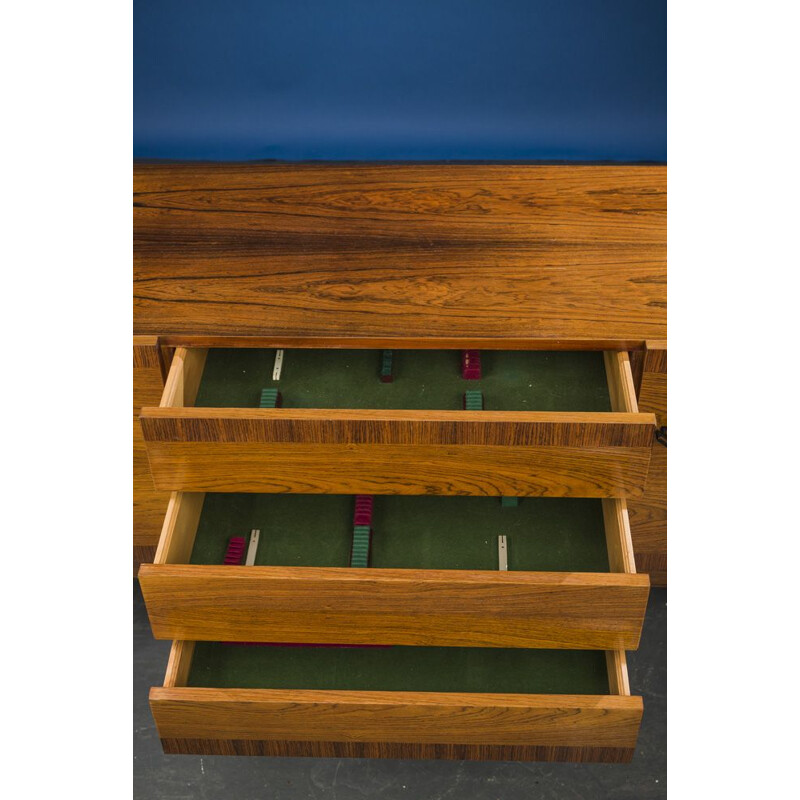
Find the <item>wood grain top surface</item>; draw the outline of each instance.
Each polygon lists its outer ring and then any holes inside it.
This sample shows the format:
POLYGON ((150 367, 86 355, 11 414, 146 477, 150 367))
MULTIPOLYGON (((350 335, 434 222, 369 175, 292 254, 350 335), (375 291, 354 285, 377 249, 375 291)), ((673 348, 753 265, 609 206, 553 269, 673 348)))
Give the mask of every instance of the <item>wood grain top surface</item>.
POLYGON ((645 339, 666 338, 666 166, 460 165, 182 164, 137 164, 134 169, 134 331, 140 335, 161 335, 171 344, 264 341, 339 346, 455 346, 468 341, 482 347, 535 347, 539 345, 619 349, 640 347, 645 339))

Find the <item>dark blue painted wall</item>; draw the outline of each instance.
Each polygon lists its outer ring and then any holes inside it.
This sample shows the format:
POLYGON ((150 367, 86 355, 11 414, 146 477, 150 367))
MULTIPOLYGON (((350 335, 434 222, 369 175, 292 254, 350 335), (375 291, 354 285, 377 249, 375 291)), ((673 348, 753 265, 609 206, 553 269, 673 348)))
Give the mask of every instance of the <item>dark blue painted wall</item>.
POLYGON ((134 0, 134 156, 142 158, 215 159, 491 159, 666 160, 666 0, 292 0, 134 0))

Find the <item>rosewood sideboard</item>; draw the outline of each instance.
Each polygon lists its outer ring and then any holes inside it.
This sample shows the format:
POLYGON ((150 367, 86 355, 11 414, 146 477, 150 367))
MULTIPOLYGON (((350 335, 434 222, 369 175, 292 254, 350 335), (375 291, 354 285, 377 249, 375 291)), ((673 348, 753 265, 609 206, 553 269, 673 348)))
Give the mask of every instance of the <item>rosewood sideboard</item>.
POLYGON ((638 647, 650 585, 666 585, 666 170, 665 166, 504 164, 138 164, 134 168, 134 562, 155 637, 174 641, 163 686, 151 689, 151 707, 165 753, 592 761, 627 762, 633 757, 643 702, 629 684, 625 653, 638 647), (251 537, 246 564, 239 542, 251 537))

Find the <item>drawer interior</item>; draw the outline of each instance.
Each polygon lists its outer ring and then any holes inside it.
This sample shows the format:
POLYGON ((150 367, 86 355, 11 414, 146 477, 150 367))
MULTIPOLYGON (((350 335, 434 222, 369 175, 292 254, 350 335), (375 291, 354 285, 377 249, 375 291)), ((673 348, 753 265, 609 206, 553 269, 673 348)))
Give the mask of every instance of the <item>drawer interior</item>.
POLYGON ((248 755, 318 755, 340 757, 379 757, 628 762, 632 759, 642 715, 641 697, 631 697, 624 651, 556 651, 471 647, 308 647, 238 645, 176 639, 173 643, 163 687, 151 688, 150 703, 165 752, 178 753, 248 755))
POLYGON ((611 693, 606 652, 586 650, 544 650, 517 648, 446 647, 366 647, 251 645, 214 642, 196 642, 185 684, 190 687, 221 688, 349 690, 356 691, 386 691, 606 695, 611 693))
POLYGON ((480 351, 481 379, 467 380, 461 376, 461 350, 392 350, 392 382, 382 382, 380 378, 384 350, 284 349, 280 380, 273 380, 276 349, 237 348, 208 350, 202 370, 195 399, 185 405, 215 408, 258 408, 262 389, 276 388, 281 394, 283 408, 444 410, 462 409, 465 390, 480 390, 483 394, 484 410, 500 411, 610 412, 614 410, 609 381, 617 378, 608 374, 603 352, 535 351, 480 351))
MULTIPOLYGON (((155 487, 169 490, 316 494, 501 495, 606 498, 640 496, 647 478, 655 416, 638 413, 629 359, 625 352, 589 352, 487 351, 481 380, 466 380, 459 369, 460 351, 399 351, 398 364, 406 354, 411 367, 416 359, 445 358, 447 364, 431 370, 431 385, 397 374, 391 383, 382 383, 376 359, 380 351, 286 350, 278 390, 272 378, 273 352, 241 348, 220 351, 180 347, 175 352, 159 407, 142 409, 140 419, 155 487), (346 389, 325 394, 295 394, 288 382, 294 358, 345 358, 354 353, 372 360, 369 369, 346 389), (570 380, 558 380, 547 390, 533 370, 509 370, 517 389, 490 386, 496 363, 509 362, 553 364, 570 380), (261 367, 247 368, 240 361, 262 357, 261 367), (391 404, 384 398, 401 389, 406 395, 391 404), (231 390, 241 378, 251 382, 245 391, 231 390), (225 379, 210 379, 220 364, 225 366, 225 379), (292 407, 295 401, 318 407, 292 407), (417 407, 381 408, 381 404, 417 407)), ((324 364, 314 372, 311 388, 328 385, 324 364)), ((351 374, 355 371, 342 367, 332 371, 336 381, 351 374)))
POLYGON ((173 493, 153 565, 143 565, 139 578, 156 638, 182 640, 420 646, 617 650, 637 648, 650 585, 646 576, 636 574, 624 499, 519 498, 517 506, 499 498, 410 495, 373 496, 372 518, 355 527, 356 497, 340 495, 173 493), (253 529, 260 531, 254 558, 243 558, 253 529), (233 536, 240 540, 240 553, 227 553, 233 536))
MULTIPOLYGON (((508 570, 543 571, 609 572, 609 560, 602 500, 563 498, 519 498, 517 506, 503 506, 500 497, 376 496, 374 500, 370 564, 371 568, 498 570, 498 534, 507 536, 508 570)), ((342 495, 295 495, 208 493, 203 501, 189 564, 222 564, 230 536, 247 536, 253 527, 261 530, 256 566, 348 567, 353 534, 354 497, 342 495)))

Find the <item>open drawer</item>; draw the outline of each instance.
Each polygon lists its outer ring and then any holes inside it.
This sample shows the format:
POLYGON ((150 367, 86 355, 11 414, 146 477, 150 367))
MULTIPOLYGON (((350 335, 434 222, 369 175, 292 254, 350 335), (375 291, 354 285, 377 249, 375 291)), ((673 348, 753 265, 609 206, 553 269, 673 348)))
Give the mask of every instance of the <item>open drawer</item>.
POLYGON ((636 572, 624 499, 528 498, 507 498, 387 495, 374 497, 368 566, 350 566, 354 534, 354 497, 338 495, 234 494, 172 493, 154 565, 142 565, 138 576, 155 638, 215 641, 420 645, 587 649, 637 649, 649 592, 649 577, 636 572), (261 531, 253 566, 223 565, 229 537, 248 535, 253 528, 261 531), (500 535, 506 538, 502 558, 509 569, 501 571, 500 535))
POLYGON ((373 647, 367 648, 264 646, 175 641, 171 651, 164 686, 151 688, 150 704, 165 754, 423 758, 629 762, 633 755, 642 716, 642 698, 630 696, 624 652, 466 648, 373 647))
POLYGON ((647 475, 656 417, 638 413, 628 353, 606 352, 482 351, 481 379, 463 379, 460 350, 392 350, 392 383, 381 382, 382 350, 284 350, 277 380, 276 350, 249 348, 211 350, 181 347, 176 349, 159 408, 142 408, 140 419, 156 489, 191 491, 412 494, 607 497, 641 496, 647 475), (263 389, 280 391, 282 408, 259 408, 263 389), (463 410, 466 391, 483 393, 467 405, 485 410, 463 410))

